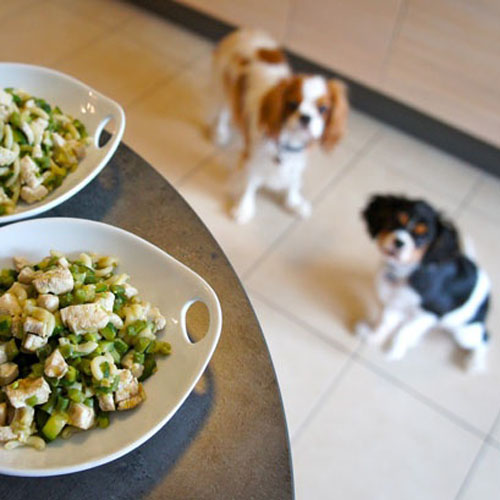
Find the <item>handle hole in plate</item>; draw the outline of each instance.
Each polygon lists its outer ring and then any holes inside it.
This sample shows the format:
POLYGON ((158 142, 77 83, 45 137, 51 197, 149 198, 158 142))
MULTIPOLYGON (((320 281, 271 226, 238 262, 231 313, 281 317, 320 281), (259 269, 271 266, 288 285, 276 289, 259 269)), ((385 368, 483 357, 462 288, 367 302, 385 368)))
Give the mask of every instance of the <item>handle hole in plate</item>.
POLYGON ((113 135, 116 131, 116 124, 114 118, 111 116, 106 116, 103 120, 98 126, 96 130, 95 141, 97 147, 100 148, 104 147, 109 141, 113 135))
POLYGON ((201 301, 197 300, 190 305, 186 313, 186 331, 189 338, 192 343, 195 343, 203 339, 208 331, 210 322, 210 315, 207 306, 201 301))

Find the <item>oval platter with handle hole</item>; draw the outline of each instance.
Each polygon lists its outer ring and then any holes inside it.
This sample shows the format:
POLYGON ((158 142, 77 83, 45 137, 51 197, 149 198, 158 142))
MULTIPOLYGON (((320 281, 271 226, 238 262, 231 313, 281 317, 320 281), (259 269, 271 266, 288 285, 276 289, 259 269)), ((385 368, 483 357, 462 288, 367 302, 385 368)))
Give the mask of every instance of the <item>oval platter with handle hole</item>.
POLYGON ((0 216, 0 224, 12 222, 40 214, 57 206, 77 193, 89 183, 106 165, 119 145, 125 129, 125 115, 121 105, 74 78, 54 70, 38 66, 16 63, 0 63, 0 88, 4 89, 9 87, 21 89, 36 97, 45 99, 52 106, 59 106, 63 112, 81 120, 93 142, 86 148, 86 155, 74 172, 70 173, 59 187, 55 189, 44 199, 34 204, 18 203, 14 213, 0 216), (111 134, 110 139, 100 148, 100 138, 106 126, 111 134))
POLYGON ((41 451, 26 447, 8 451, 0 447, 0 473, 19 476, 51 476, 81 471, 107 463, 124 455, 154 436, 175 413, 188 396, 203 373, 216 347, 222 327, 222 315, 219 301, 214 291, 200 276, 156 246, 124 230, 102 223, 82 219, 60 218, 47 218, 21 222, 0 228, 0 269, 12 267, 12 256, 23 256, 33 262, 40 261, 52 248, 74 258, 84 251, 119 257, 118 271, 129 274, 131 284, 138 288, 140 297, 158 307, 168 321, 164 333, 158 334, 158 339, 170 342, 173 352, 167 357, 157 357, 158 371, 143 383, 148 398, 138 407, 129 411, 112 413, 110 426, 105 429, 98 428, 77 434, 66 440, 58 438, 41 451), (186 315, 190 306, 197 301, 204 302, 209 312, 209 327, 203 338, 195 343, 190 342, 186 326, 186 315))

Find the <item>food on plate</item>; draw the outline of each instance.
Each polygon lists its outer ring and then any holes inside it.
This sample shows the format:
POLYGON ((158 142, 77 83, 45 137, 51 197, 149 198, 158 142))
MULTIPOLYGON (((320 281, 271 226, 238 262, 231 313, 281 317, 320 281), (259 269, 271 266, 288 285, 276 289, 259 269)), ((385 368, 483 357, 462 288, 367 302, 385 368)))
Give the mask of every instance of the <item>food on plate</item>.
POLYGON ((19 200, 29 204, 40 201, 61 184, 67 175, 74 170, 85 156, 85 148, 90 142, 85 126, 78 120, 63 112, 59 107, 51 105, 43 99, 32 96, 26 92, 18 89, 7 88, 0 91, 0 216, 13 213, 19 200))
POLYGON ((68 437, 73 433, 98 427, 105 428, 110 424, 110 412, 127 410, 140 406, 146 397, 142 382, 156 372, 156 355, 169 355, 171 349, 169 343, 158 340, 156 334, 165 328, 166 320, 157 308, 140 298, 138 290, 130 283, 128 275, 115 272, 119 261, 113 257, 82 252, 75 260, 54 251, 38 263, 32 263, 22 257, 13 257, 13 268, 0 271, 0 440, 7 449, 28 445, 40 449, 59 436, 68 437))

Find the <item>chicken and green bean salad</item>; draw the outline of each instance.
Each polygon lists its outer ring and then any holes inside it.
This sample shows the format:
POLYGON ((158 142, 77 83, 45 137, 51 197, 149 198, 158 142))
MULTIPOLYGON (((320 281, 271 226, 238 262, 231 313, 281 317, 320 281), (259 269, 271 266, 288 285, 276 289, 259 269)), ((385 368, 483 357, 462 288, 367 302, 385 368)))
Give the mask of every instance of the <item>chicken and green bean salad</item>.
POLYGON ((38 263, 32 263, 21 257, 14 257, 13 268, 0 271, 0 440, 6 449, 27 445, 40 449, 59 436, 66 438, 75 432, 96 428, 105 428, 110 424, 110 412, 135 408, 146 399, 142 382, 156 372, 156 356, 170 354, 170 343, 158 339, 156 334, 165 328, 166 320, 157 308, 141 299, 136 288, 130 284, 128 275, 117 272, 118 260, 112 257, 83 252, 74 260, 54 251, 38 263))
POLYGON ((40 201, 61 184, 67 175, 74 170, 85 156, 85 148, 90 142, 85 126, 78 120, 65 113, 57 106, 53 106, 41 98, 34 97, 19 89, 6 88, 0 91, 0 215, 6 215, 14 212, 17 204, 20 200, 30 204, 40 201))

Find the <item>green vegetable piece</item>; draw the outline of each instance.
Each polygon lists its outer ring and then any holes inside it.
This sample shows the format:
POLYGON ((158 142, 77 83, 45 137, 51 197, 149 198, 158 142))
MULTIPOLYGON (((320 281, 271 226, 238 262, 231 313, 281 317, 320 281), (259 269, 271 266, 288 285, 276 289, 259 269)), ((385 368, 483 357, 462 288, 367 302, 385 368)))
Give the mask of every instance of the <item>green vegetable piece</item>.
POLYGON ((12 129, 13 138, 15 142, 20 144, 21 145, 26 145, 29 143, 28 142, 24 134, 19 130, 15 128, 12 129))
POLYGON ((94 301, 95 297, 95 288, 89 285, 85 285, 78 289, 74 291, 74 299, 76 303, 86 303, 94 301))
POLYGON ((72 357, 73 353, 73 348, 71 344, 64 344, 59 347, 59 350, 62 355, 65 359, 70 358, 72 357))
POLYGON ((12 320, 10 315, 0 315, 0 337, 6 339, 4 338, 8 338, 12 337, 11 328, 12 324, 12 320))
POLYGON ((171 347, 170 343, 162 341, 154 341, 154 343, 153 352, 159 354, 163 355, 167 355, 171 354, 171 347))
POLYGON ((50 344, 48 344, 38 349, 36 352, 37 355, 40 360, 45 360, 52 352, 52 348, 50 344))
POLYGON ((115 348, 117 352, 121 355, 123 355, 128 351, 129 347, 123 340, 118 338, 118 339, 115 340, 114 345, 115 348))
POLYGON ((33 395, 25 400, 26 404, 31 407, 35 406, 38 402, 37 396, 35 395, 33 395))
POLYGON ((50 414, 52 414, 55 408, 60 389, 55 389, 51 394, 48 400, 41 408, 44 412, 46 412, 50 414))
POLYGON ((78 371, 75 367, 70 365, 65 375, 64 374, 64 379, 69 382, 72 383, 77 380, 78 371))
POLYGON ((33 376, 38 377, 42 376, 44 372, 44 365, 41 363, 36 363, 31 366, 31 372, 33 376))
POLYGON ((98 427, 103 428, 103 429, 108 427, 110 423, 110 419, 108 414, 106 413, 100 413, 97 417, 97 423, 98 427))
POLYGON ((88 398, 84 400, 84 404, 89 407, 93 409, 94 409, 94 399, 92 398, 88 398))
POLYGON ((49 169, 51 164, 50 159, 48 156, 42 156, 44 157, 34 159, 36 164, 39 166, 42 171, 45 170, 49 169))
POLYGON ((55 439, 61 432, 68 421, 68 415, 63 412, 54 412, 49 418, 43 427, 41 431, 43 435, 47 440, 51 441, 55 439))
POLYGON ((138 320, 133 323, 127 326, 127 334, 131 336, 135 336, 147 327, 147 322, 143 320, 138 320))
POLYGON ((68 292, 59 296, 60 304, 60 308, 64 308, 73 304, 73 302, 74 298, 72 292, 68 292))
POLYGON ((10 361, 14 360, 19 353, 19 350, 16 343, 15 339, 11 339, 5 346, 5 350, 8 360, 9 361, 10 361))
POLYGON ((112 323, 108 323, 104 328, 100 330, 101 335, 107 340, 109 341, 113 340, 116 336, 117 332, 117 330, 113 324, 112 323))
POLYGON ((143 373, 139 379, 137 379, 141 382, 145 380, 151 376, 152 374, 156 372, 157 368, 156 362, 154 358, 154 355, 150 354, 148 354, 145 358, 144 365, 144 369, 143 373))
POLYGON ((100 293, 108 291, 109 289, 108 285, 105 283, 100 283, 96 284, 96 290, 95 288, 96 293, 100 293))
POLYGON ((36 410, 35 408, 35 420, 37 429, 42 429, 47 421, 50 415, 46 412, 41 410, 42 409, 37 408, 36 410))
POLYGON ((0 288, 2 288, 6 290, 12 286, 16 280, 17 278, 17 274, 14 270, 10 269, 3 269, 0 273, 0 288))
POLYGON ((69 399, 62 396, 58 396, 57 401, 55 406, 55 410, 61 412, 62 412, 66 411, 69 405, 69 399))
POLYGON ((134 362, 137 363, 144 364, 145 358, 145 354, 141 352, 134 352, 133 357, 134 362))
POLYGON ((12 125, 20 129, 22 126, 22 120, 20 114, 17 112, 15 112, 10 115, 10 119, 9 120, 12 125))
POLYGON ((84 359, 81 359, 79 366, 80 371, 84 373, 85 375, 89 376, 93 375, 92 374, 90 363, 91 363, 90 359, 82 358, 84 359))
POLYGON ((69 388, 67 392, 70 400, 76 403, 82 403, 85 399, 85 397, 83 393, 79 390, 75 388, 69 388))
POLYGON ((37 98, 35 101, 36 106, 42 109, 47 113, 50 114, 51 112, 51 107, 44 99, 37 98))
POLYGON ((140 353, 144 353, 149 346, 152 340, 144 337, 140 337, 137 341, 134 346, 135 350, 140 353))

